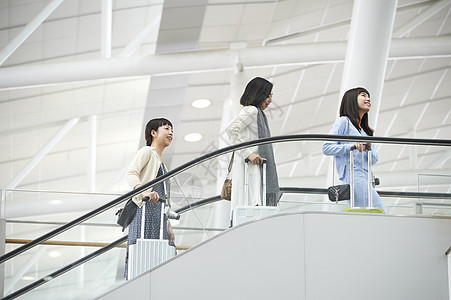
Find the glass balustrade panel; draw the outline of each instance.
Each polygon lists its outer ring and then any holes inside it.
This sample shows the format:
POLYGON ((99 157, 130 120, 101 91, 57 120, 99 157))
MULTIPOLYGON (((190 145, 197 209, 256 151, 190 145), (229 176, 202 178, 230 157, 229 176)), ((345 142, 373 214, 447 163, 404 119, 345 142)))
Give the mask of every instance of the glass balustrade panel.
MULTIPOLYGON (((230 154, 226 154, 198 164, 171 178, 171 211, 184 210, 179 220, 171 220, 179 253, 191 248, 230 228, 230 201, 216 200, 226 176, 230 154), (211 203, 196 207, 196 203, 211 199, 211 203)), ((307 212, 311 211, 340 212, 350 204, 346 201, 330 202, 325 192, 328 186, 340 183, 334 167, 332 157, 324 156, 321 151, 322 142, 285 142, 274 145, 280 187, 320 189, 324 192, 286 192, 280 200, 279 206, 281 213, 307 212)), ((114 199, 119 195, 107 194, 79 194, 51 192, 8 191, 5 210, 7 222, 6 238, 10 240, 31 240, 64 224, 97 207, 114 199)), ((379 161, 372 169, 376 177, 380 179, 380 185, 376 185, 376 190, 382 192, 433 192, 450 193, 450 180, 451 160, 440 161, 447 148, 438 147, 380 144, 373 144, 379 155, 379 161), (423 176, 431 171, 440 172, 441 176, 423 176)), ((12 292, 26 285, 31 278, 41 278, 62 267, 98 249, 97 246, 43 245, 18 256, 5 263, 5 276, 12 292)), ((125 202, 53 238, 52 241, 79 243, 109 243, 127 234, 116 223, 116 211, 123 206, 125 202)), ((80 266, 59 278, 70 278, 58 282, 54 280, 35 290, 52 291, 44 286, 71 286, 76 294, 78 286, 88 287, 94 279, 83 272, 98 268, 102 270, 110 268, 108 264, 114 264, 115 274, 110 286, 123 282, 123 275, 125 248, 118 248, 99 256, 97 263, 93 260, 92 267, 85 266, 85 271, 80 271, 80 266), (115 253, 114 259, 109 259, 109 253, 115 253)), ((388 214, 401 216, 408 215, 450 216, 451 201, 449 197, 442 199, 429 199, 398 196, 380 196, 388 214)), ((173 162, 175 166, 197 157, 197 155, 177 157, 173 162)), ((21 244, 7 243, 7 253, 21 244)))

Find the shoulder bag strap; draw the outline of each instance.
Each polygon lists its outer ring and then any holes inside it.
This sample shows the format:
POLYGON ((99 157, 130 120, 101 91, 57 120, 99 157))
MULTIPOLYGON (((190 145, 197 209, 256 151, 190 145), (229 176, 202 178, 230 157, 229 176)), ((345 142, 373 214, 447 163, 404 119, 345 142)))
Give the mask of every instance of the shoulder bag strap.
POLYGON ((230 173, 232 169, 234 158, 235 151, 234 153, 233 151, 231 159, 229 163, 228 169, 228 173, 230 173))

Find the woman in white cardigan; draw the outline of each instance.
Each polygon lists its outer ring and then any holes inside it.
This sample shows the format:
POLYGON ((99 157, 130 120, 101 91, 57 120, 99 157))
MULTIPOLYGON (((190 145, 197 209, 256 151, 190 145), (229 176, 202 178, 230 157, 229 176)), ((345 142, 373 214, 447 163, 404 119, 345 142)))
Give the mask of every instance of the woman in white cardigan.
MULTIPOLYGON (((267 161, 267 176, 266 180, 267 186, 267 205, 276 206, 281 194, 279 189, 277 171, 275 165, 274 156, 271 143, 247 148, 235 152, 234 160, 232 170, 232 180, 233 184, 231 198, 231 212, 236 206, 251 205, 261 205, 261 198, 262 182, 260 165, 264 157, 267 161), (245 178, 244 169, 245 160, 247 157, 250 161, 248 170, 249 174, 249 186, 248 197, 249 203, 245 203, 244 190, 244 182, 245 178)), ((243 106, 239 114, 228 126, 227 132, 232 143, 236 144, 261 138, 271 137, 267 118, 263 111, 269 106, 272 100, 272 83, 260 77, 256 77, 248 83, 239 103, 243 106)))
MULTIPOLYGON (((168 172, 162 160, 163 151, 170 145, 173 139, 173 127, 171 122, 164 118, 157 118, 149 121, 146 126, 145 132, 146 146, 139 149, 125 176, 127 183, 134 189, 168 172)), ((138 206, 134 218, 129 226, 124 277, 128 279, 128 249, 130 245, 136 243, 136 239, 141 236, 141 229, 142 207, 146 206, 145 213, 144 238, 149 239, 160 239, 161 206, 159 202, 160 197, 168 202, 170 185, 169 179, 163 181, 133 197, 132 201, 138 206), (149 197, 148 202, 143 202, 143 197, 149 197)), ((175 246, 175 237, 170 224, 166 215, 163 224, 163 239, 168 240, 169 244, 175 246)))

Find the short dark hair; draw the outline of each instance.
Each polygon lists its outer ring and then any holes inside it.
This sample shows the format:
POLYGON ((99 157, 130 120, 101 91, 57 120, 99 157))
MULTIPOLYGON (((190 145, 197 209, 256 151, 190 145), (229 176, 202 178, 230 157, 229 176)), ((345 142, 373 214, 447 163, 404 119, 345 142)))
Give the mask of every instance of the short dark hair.
POLYGON ((272 83, 265 79, 260 77, 256 77, 247 84, 244 92, 240 99, 240 105, 247 106, 252 105, 258 107, 260 107, 264 100, 270 96, 271 91, 273 87, 272 83))
POLYGON ((145 133, 146 145, 149 146, 151 145, 153 139, 151 133, 152 130, 157 131, 159 127, 166 125, 173 127, 172 123, 168 120, 164 118, 157 118, 150 120, 147 124, 145 129, 145 133))
POLYGON ((342 99, 340 107, 340 116, 347 116, 355 127, 359 130, 359 122, 361 127, 369 136, 373 136, 374 130, 370 128, 368 121, 368 113, 366 113, 362 116, 362 120, 360 120, 357 98, 360 93, 364 92, 370 96, 368 90, 362 87, 358 87, 349 90, 345 92, 342 99))

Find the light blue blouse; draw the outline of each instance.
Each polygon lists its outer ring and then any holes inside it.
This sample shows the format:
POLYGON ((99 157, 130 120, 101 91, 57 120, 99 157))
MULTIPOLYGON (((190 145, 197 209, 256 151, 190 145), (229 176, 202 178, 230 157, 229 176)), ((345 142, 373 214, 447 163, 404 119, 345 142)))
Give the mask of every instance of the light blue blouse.
MULTIPOLYGON (((354 143, 355 142, 335 141, 329 141, 323 144, 322 149, 323 154, 330 156, 335 156, 337 172, 340 180, 349 183, 349 179, 346 175, 347 171, 347 164, 349 164, 349 152, 354 143)), ((360 131, 356 128, 353 125, 347 117, 340 117, 335 121, 330 130, 329 134, 336 135, 363 136, 369 136, 363 129, 360 131)), ((354 150, 354 169, 360 171, 360 176, 367 176, 368 156, 368 152, 363 152, 363 156, 358 150, 354 150), (362 156, 363 158, 363 171, 362 168, 362 156)), ((372 164, 374 165, 378 160, 378 155, 372 144, 372 164)), ((355 178, 356 180, 365 178, 355 178)))

